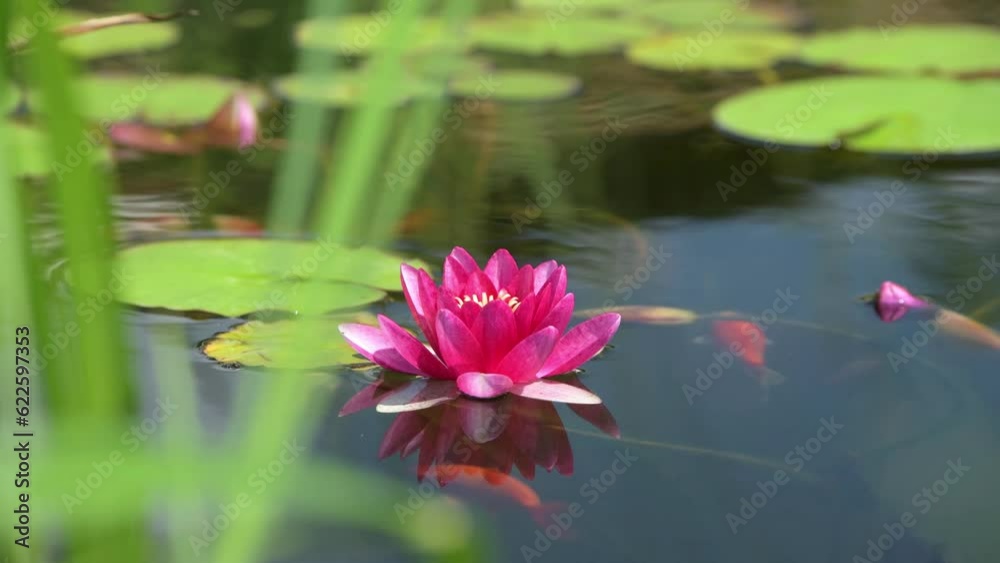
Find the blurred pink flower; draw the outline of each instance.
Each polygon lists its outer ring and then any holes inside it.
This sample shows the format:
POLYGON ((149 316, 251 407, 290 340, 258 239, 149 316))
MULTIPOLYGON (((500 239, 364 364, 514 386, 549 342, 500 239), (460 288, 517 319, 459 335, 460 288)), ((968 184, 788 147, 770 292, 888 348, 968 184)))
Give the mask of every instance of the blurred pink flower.
POLYGON ((876 311, 883 322, 892 322, 902 318, 909 309, 923 309, 931 307, 930 303, 913 296, 907 289, 890 281, 884 281, 876 295, 875 304, 876 311))
POLYGON ((412 315, 427 341, 426 345, 383 314, 378 317, 379 327, 356 324, 340 325, 340 331, 356 351, 386 369, 427 377, 426 384, 392 397, 390 411, 422 408, 463 395, 486 400, 509 393, 535 399, 580 404, 599 404, 601 399, 589 391, 545 378, 573 371, 601 351, 618 329, 622 317, 615 313, 606 313, 588 320, 565 332, 574 308, 574 294, 566 292, 567 276, 565 267, 553 261, 519 267, 506 249, 497 250, 482 270, 467 251, 456 246, 444 262, 442 286, 437 287, 427 272, 405 265, 401 266, 402 287, 412 315))

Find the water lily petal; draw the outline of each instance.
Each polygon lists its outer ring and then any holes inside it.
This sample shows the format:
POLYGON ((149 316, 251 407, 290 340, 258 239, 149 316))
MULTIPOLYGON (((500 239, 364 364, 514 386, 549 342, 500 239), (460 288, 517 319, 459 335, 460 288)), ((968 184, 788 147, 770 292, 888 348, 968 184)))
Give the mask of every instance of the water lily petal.
POLYGON ((519 339, 514 313, 508 304, 499 300, 490 303, 482 310, 472 326, 472 332, 482 346, 483 360, 483 369, 489 370, 494 368, 514 346, 519 339))
POLYGON ((350 323, 339 325, 338 329, 350 346, 366 358, 384 368, 405 373, 420 374, 420 370, 409 362, 396 350, 392 340, 376 327, 360 324, 350 323))
POLYGON ((538 377, 545 377, 550 375, 566 373, 578 367, 596 355, 611 339, 620 325, 621 317, 616 313, 607 313, 588 320, 578 325, 565 334, 559 341, 552 353, 538 373, 538 377))
POLYGON ((568 293, 553 307, 547 316, 540 321, 539 326, 553 326, 562 334, 566 329, 571 318, 575 304, 575 298, 573 293, 568 293))
POLYGON ((517 384, 512 387, 510 393, 523 397, 542 401, 596 405, 602 402, 600 397, 586 390, 564 383, 543 379, 532 381, 533 382, 517 384))
POLYGON ((517 327, 518 338, 523 338, 535 331, 534 319, 537 297, 534 293, 529 293, 520 303, 516 311, 514 311, 514 316, 517 327))
POLYGON ((467 372, 460 375, 456 381, 459 389, 463 393, 469 396, 482 399, 488 399, 500 396, 508 392, 513 385, 513 381, 505 375, 493 373, 471 372, 467 372))
POLYGON ((540 264, 534 269, 533 292, 537 294, 541 289, 549 280, 551 276, 557 269, 558 265, 553 259, 540 264))
POLYGON ((384 334, 388 337, 399 354, 409 363, 419 369, 420 374, 438 378, 452 379, 454 376, 445 364, 412 335, 386 316, 378 315, 378 320, 384 334))
POLYGON ((553 327, 549 326, 541 329, 518 343, 504 358, 496 367, 496 372, 505 374, 516 382, 524 382, 533 378, 546 361, 552 352, 559 335, 558 331, 553 327))
POLYGON ((447 293, 456 294, 460 292, 464 286, 468 277, 474 272, 481 271, 474 258, 466 251, 460 247, 455 247, 444 262, 443 273, 443 282, 442 287, 447 293))
POLYGON ((510 294, 517 297, 522 300, 529 295, 534 293, 534 267, 528 263, 520 268, 513 278, 501 288, 507 290, 510 294))
POLYGON ((417 378, 405 385, 377 404, 376 411, 383 413, 395 413, 422 410, 459 397, 459 391, 452 381, 417 378))
POLYGON ((461 318, 457 316, 449 310, 440 310, 437 315, 436 328, 439 339, 439 346, 444 360, 453 371, 458 374, 468 371, 477 371, 482 369, 483 357, 482 347, 476 337, 461 318))
MULTIPOLYGON (((490 278, 483 271, 476 271, 469 275, 461 292, 462 297, 468 296, 474 300, 479 298, 481 306, 486 304, 482 301, 490 296, 496 296, 498 292, 490 278)), ((475 303, 468 303, 462 307, 473 305, 475 303)))
POLYGON ((534 321, 536 326, 542 326, 540 323, 551 311, 554 306, 562 299, 566 292, 567 282, 567 276, 565 266, 559 266, 550 278, 549 282, 544 286, 539 294, 539 300, 537 304, 534 321))
POLYGON ((875 309, 883 322, 892 322, 904 316, 909 309, 922 309, 931 307, 929 303, 914 296, 904 287, 889 281, 884 281, 881 286, 875 300, 875 309))
POLYGON ((404 295, 413 317, 421 331, 433 348, 437 349, 437 340, 433 327, 436 314, 438 298, 438 291, 433 282, 425 271, 403 264, 401 268, 401 282, 404 295))
POLYGON ((464 269, 464 270, 470 274, 481 269, 475 259, 464 248, 456 246, 449 255, 449 257, 457 261, 464 269))
POLYGON ((514 259, 506 249, 499 249, 492 255, 483 271, 492 282, 495 288, 504 288, 515 276, 518 272, 518 266, 514 259))

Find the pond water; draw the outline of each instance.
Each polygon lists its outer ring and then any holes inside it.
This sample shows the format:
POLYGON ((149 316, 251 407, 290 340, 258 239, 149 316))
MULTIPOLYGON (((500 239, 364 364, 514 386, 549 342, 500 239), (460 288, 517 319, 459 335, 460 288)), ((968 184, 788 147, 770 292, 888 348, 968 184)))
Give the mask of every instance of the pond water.
MULTIPOLYGON (((589 104, 495 104, 476 112, 437 149, 413 210, 402 227, 400 248, 435 265, 457 244, 483 262, 497 248, 508 248, 521 264, 555 259, 567 266, 578 309, 631 305, 677 307, 700 314, 693 323, 659 326, 625 321, 607 351, 587 365, 579 380, 601 397, 622 435, 614 439, 561 404, 560 421, 515 407, 505 429, 519 435, 564 425, 573 457, 551 472, 538 469, 530 482, 515 468, 510 475, 536 493, 543 508, 525 507, 522 487, 494 490, 458 483, 420 488, 416 475, 419 454, 378 460, 380 445, 396 416, 368 410, 338 418, 347 398, 370 381, 357 374, 317 374, 341 382, 330 398, 313 455, 333 455, 412 484, 415 497, 398 499, 410 510, 421 510, 415 498, 448 495, 470 507, 477 521, 493 532, 497 561, 790 561, 991 562, 999 559, 1000 491, 992 474, 1000 462, 997 352, 941 333, 929 334, 924 316, 883 324, 865 298, 888 279, 1000 329, 1000 280, 989 267, 1000 249, 1000 160, 932 162, 785 149, 770 152, 732 141, 709 129, 707 109, 722 93, 754 85, 756 78, 681 80, 621 67, 621 61, 598 57, 547 62, 583 73, 589 104), (739 358, 726 358, 712 337, 713 323, 727 310, 755 320, 766 330, 766 366, 782 374, 784 383, 763 389, 739 358), (890 190, 898 179, 906 190, 890 190)), ((186 71, 220 72, 258 81, 290 71, 292 52, 281 47, 302 3, 291 2, 266 27, 218 32, 211 21, 184 21, 189 40, 163 59, 186 71)), ((222 152, 193 158, 151 157, 122 165, 115 209, 127 241, 168 237, 162 218, 234 155, 222 152)), ((182 324, 196 371, 203 423, 211 434, 224 431, 237 390, 272 375, 261 369, 224 370, 200 354, 197 344, 237 323, 235 319, 193 319, 131 311, 132 334, 145 335, 157 324, 182 324)), ((406 548, 351 530, 299 527, 286 547, 288 560, 413 561, 406 548)), ((276 158, 263 154, 203 209, 204 216, 229 215, 263 221, 276 158)), ((405 303, 398 294, 379 310, 412 328, 405 303)), ((847 16, 819 8, 820 16, 839 26, 847 16)), ((974 12, 974 3, 954 5, 959 14, 974 12)), ((490 455, 517 456, 509 445, 490 455)))

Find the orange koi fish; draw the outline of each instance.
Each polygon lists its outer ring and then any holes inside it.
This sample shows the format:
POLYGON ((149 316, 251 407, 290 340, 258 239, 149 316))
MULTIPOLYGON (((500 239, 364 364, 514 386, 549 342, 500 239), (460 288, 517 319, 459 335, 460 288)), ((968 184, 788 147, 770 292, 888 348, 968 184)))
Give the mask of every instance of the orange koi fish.
POLYGON ((439 480, 447 483, 456 482, 466 487, 474 489, 485 490, 512 500, 529 511, 539 525, 551 525, 550 514, 556 509, 563 506, 559 503, 549 504, 543 504, 537 492, 527 484, 510 475, 494 469, 470 465, 448 464, 437 464, 434 469, 439 480))
POLYGON ((782 374, 767 367, 765 363, 765 353, 767 340, 763 330, 753 322, 741 320, 725 320, 713 322, 713 332, 717 345, 731 353, 742 361, 746 369, 747 374, 757 380, 764 390, 764 400, 767 401, 768 387, 782 383, 786 380, 782 374))

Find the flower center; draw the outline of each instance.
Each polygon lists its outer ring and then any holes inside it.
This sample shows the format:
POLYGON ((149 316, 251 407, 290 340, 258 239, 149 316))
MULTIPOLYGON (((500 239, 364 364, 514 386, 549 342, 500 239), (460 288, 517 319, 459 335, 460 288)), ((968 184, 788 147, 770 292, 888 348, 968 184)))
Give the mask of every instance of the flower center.
POLYGON ((514 312, 521 303, 517 297, 511 295, 505 290, 501 290, 497 296, 489 295, 485 292, 478 295, 466 295, 463 297, 455 296, 454 298, 460 308, 466 303, 474 303, 482 308, 486 306, 488 303, 498 299, 508 304, 514 312))

